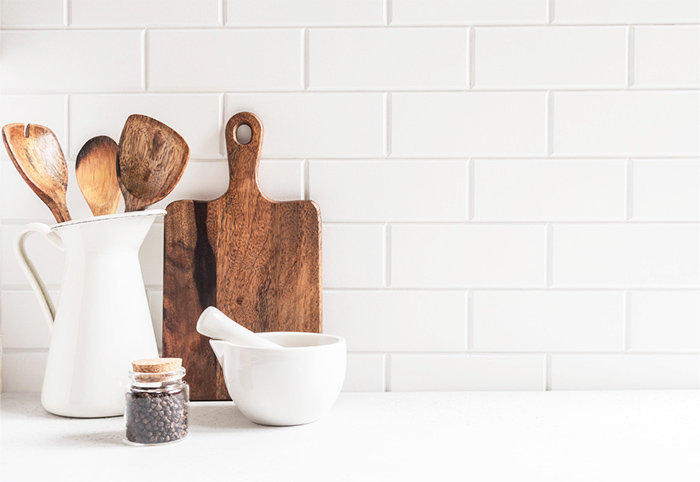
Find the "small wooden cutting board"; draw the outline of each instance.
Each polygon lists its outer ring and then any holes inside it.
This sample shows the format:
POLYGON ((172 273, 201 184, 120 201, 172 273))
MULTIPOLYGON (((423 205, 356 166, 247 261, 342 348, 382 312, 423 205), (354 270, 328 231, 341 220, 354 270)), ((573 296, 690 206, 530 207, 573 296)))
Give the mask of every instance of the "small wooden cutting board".
POLYGON ((226 194, 213 201, 179 200, 168 205, 164 229, 163 356, 183 358, 192 400, 228 400, 222 372, 208 343, 209 339, 196 332, 196 323, 201 312, 209 306, 214 306, 236 321, 254 332, 277 331, 322 332, 321 281, 321 222, 319 207, 312 201, 275 202, 265 197, 258 185, 257 174, 263 136, 263 125, 254 114, 244 112, 234 115, 227 124, 225 134, 229 167, 230 184, 226 194), (246 144, 239 143, 236 133, 240 125, 249 125, 252 139, 246 144))

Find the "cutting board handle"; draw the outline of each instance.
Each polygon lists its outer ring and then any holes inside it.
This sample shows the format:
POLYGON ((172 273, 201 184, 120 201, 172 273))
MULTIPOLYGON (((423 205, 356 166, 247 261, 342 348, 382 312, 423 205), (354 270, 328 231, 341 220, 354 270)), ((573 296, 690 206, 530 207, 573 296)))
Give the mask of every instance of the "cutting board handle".
POLYGON ((226 126, 225 135, 229 168, 230 182, 228 192, 245 188, 250 192, 253 187, 259 192, 257 180, 257 175, 263 136, 263 126, 260 120, 255 114, 248 112, 240 112, 231 117, 226 126), (240 143, 237 136, 238 128, 244 124, 251 128, 251 140, 245 144, 240 143))

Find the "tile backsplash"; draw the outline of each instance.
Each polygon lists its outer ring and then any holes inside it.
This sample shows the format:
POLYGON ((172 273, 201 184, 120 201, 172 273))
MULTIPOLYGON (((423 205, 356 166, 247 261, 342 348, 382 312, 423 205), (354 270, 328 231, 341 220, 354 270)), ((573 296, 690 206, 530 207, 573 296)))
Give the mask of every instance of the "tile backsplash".
MULTIPOLYGON (((346 390, 526 390, 700 388, 700 3, 695 0, 326 0, 2 0, 1 17, 0 121, 44 124, 58 135, 71 169, 82 144, 99 133, 118 138, 126 116, 136 112, 157 118, 180 132, 191 147, 191 160, 179 186, 159 207, 179 198, 216 199, 228 184, 223 128, 230 115, 245 110, 257 113, 266 127, 259 181, 265 194, 276 200, 313 199, 320 205, 323 221, 324 331, 346 337, 349 351, 346 390)), ((50 212, 17 175, 4 149, 0 154, 0 269, 4 390, 40 391, 49 338, 48 329, 11 249, 15 233, 29 221, 51 222, 50 212)), ((144 278, 157 335, 161 332, 163 223, 155 225, 141 251, 144 278)), ((64 255, 35 236, 28 248, 55 299, 59 297, 64 255)), ((90 214, 71 173, 67 200, 75 219, 90 214)))

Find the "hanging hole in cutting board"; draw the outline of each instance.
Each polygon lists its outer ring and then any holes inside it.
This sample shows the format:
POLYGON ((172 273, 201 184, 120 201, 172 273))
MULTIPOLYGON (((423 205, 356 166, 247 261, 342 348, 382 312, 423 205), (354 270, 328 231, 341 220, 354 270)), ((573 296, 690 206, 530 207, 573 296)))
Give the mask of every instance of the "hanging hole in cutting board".
POLYGON ((250 126, 246 124, 241 124, 236 128, 235 136, 236 140, 239 144, 244 145, 248 144, 251 140, 252 136, 252 131, 250 126))

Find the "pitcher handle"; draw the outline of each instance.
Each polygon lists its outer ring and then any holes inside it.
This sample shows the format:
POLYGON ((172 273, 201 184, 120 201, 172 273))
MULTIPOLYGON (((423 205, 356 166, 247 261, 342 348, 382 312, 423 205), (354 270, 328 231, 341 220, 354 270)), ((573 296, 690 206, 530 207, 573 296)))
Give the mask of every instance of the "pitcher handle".
POLYGON ((22 269, 27 277, 32 288, 39 300, 40 307, 48 324, 50 332, 53 328, 53 323, 55 316, 55 309, 52 300, 42 279, 32 262, 27 255, 25 245, 26 239, 31 233, 36 232, 40 233, 56 247, 63 249, 62 239, 46 224, 35 222, 27 225, 20 231, 15 239, 14 248, 16 256, 22 269))

